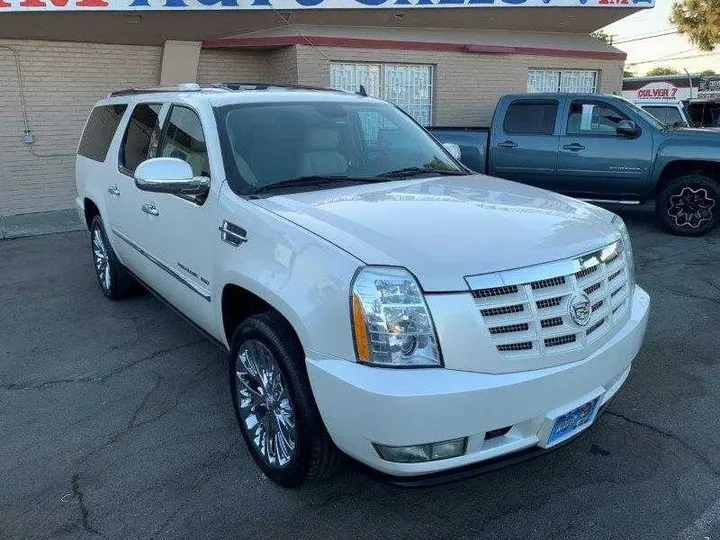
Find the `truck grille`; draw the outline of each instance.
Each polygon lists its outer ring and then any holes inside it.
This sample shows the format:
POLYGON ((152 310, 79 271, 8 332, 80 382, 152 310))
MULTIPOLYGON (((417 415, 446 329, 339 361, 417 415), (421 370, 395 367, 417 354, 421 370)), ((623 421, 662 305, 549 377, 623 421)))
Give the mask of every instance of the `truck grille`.
MULTIPOLYGON (((501 356, 525 358, 549 356, 573 350, 612 337, 611 329, 619 324, 628 311, 631 284, 627 256, 620 240, 602 249, 572 260, 494 274, 489 281, 495 286, 472 289, 475 300, 495 346, 501 356), (571 304, 584 303, 585 313, 571 313, 571 304)), ((468 278, 468 283, 483 283, 484 275, 468 278)))

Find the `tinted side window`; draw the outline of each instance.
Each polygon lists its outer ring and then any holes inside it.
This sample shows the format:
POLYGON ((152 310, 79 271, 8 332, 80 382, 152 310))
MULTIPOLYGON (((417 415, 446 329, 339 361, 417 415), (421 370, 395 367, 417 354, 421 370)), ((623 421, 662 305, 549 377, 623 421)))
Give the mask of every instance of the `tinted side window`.
POLYGON ((194 175, 199 176, 210 176, 208 154, 205 140, 200 119, 194 111, 185 107, 173 106, 162 136, 160 157, 172 157, 182 159, 191 165, 194 175))
POLYGON ((627 116, 615 109, 606 105, 595 103, 585 103, 576 101, 571 104, 568 120, 567 133, 575 135, 587 134, 598 135, 609 135, 613 136, 617 134, 617 124, 624 120, 628 120, 627 116))
POLYGON ((78 149, 78 154, 93 160, 100 162, 104 162, 114 134, 125 111, 128 105, 111 105, 95 107, 91 113, 81 139, 78 149))
POLYGON ((558 106, 558 101, 515 101, 509 106, 504 121, 504 129, 506 133, 516 134, 553 135, 558 106))
POLYGON ((133 173, 139 164, 154 155, 157 148, 158 138, 158 117, 162 104, 138 104, 133 111, 124 136, 120 152, 120 166, 128 172, 133 173))

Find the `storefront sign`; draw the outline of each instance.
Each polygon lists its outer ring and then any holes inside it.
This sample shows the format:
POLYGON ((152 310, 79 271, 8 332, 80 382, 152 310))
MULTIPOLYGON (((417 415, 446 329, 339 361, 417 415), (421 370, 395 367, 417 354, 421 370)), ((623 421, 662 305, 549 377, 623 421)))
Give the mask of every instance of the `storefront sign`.
POLYGON ((683 100, 692 98, 690 88, 679 87, 669 82, 663 81, 658 81, 649 83, 636 90, 624 90, 622 96, 633 101, 648 100, 660 100, 664 99, 671 100, 683 100))
POLYGON ((715 94, 720 92, 720 77, 701 77, 699 85, 699 93, 710 93, 715 94))
POLYGON ((116 11, 157 10, 215 10, 232 9, 255 10, 270 9, 291 10, 302 9, 423 8, 446 7, 615 7, 623 8, 638 7, 650 8, 654 6, 655 0, 0 0, 0 13, 10 11, 82 11, 93 10, 116 11))

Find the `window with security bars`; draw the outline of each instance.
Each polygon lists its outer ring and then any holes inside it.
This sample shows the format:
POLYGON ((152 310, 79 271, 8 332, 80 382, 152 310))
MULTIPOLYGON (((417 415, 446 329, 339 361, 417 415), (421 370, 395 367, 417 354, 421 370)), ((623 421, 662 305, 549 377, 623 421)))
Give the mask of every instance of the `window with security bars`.
POLYGON ((530 69, 527 75, 527 91, 533 93, 552 93, 556 92, 579 93, 593 93, 597 91, 598 72, 590 70, 552 70, 530 69))
POLYGON ((385 99, 397 105, 421 124, 427 126, 432 123, 432 96, 433 66, 426 65, 373 64, 332 62, 330 68, 331 88, 352 92, 357 92, 361 84, 365 89, 368 95, 385 99))

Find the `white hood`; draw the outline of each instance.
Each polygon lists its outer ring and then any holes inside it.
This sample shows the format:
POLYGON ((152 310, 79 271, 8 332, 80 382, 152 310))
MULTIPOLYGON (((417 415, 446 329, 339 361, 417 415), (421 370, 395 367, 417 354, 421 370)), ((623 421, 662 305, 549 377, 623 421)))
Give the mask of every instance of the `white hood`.
POLYGON ((465 177, 447 177, 358 185, 342 188, 273 196, 253 202, 307 229, 343 249, 369 265, 405 266, 417 277, 425 291, 452 291, 467 290, 465 276, 502 271, 580 255, 610 243, 620 235, 610 223, 611 214, 605 210, 544 190, 481 175, 465 177))

